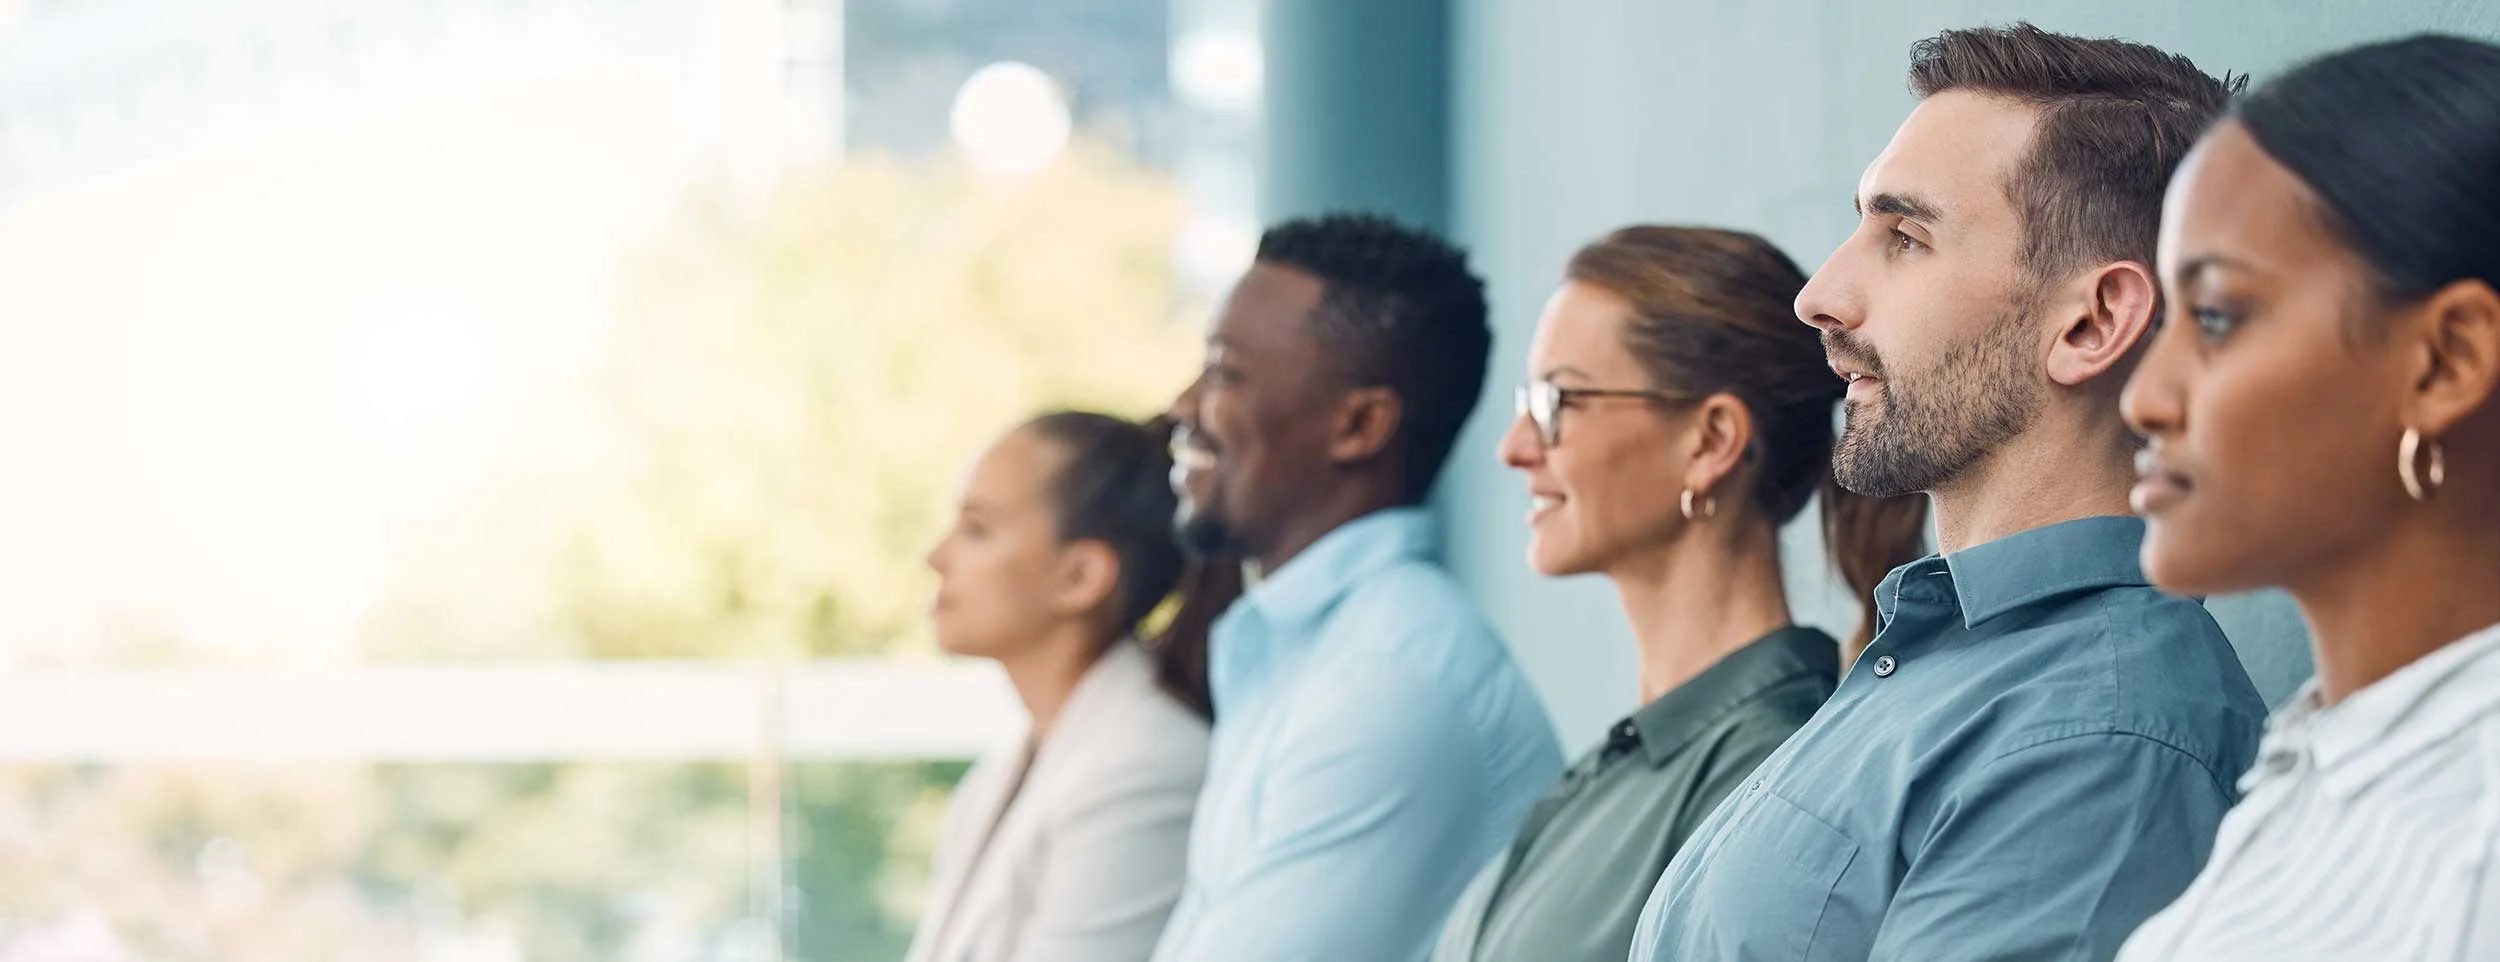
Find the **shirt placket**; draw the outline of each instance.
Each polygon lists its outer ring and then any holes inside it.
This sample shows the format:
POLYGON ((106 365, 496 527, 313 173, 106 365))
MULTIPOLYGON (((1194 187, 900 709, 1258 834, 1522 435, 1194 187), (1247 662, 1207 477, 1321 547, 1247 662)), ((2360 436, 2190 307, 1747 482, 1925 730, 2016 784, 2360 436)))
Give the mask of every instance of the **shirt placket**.
POLYGON ((1843 689, 1884 683, 1908 668, 1908 654, 1897 642, 1903 638, 1936 638, 1955 627, 1958 610, 1952 598, 1948 572, 1940 567, 1930 572, 1912 572, 1891 584, 1890 604, 1874 636, 1841 680, 1843 689))

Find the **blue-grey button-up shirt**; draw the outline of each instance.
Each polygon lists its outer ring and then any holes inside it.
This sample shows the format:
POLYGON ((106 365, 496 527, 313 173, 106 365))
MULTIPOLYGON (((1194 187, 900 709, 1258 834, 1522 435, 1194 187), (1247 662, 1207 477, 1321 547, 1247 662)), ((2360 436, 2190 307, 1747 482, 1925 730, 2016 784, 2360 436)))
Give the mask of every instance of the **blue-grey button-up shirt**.
POLYGON ((1549 720, 1497 634, 1435 561, 1438 529, 1420 509, 1394 509, 1367 516, 1331 532, 1246 593, 1213 627, 1210 677, 1217 714, 1207 777, 1192 831, 1187 885, 1154 957, 1162 962, 1397 962, 1425 957, 1445 916, 1475 870, 1508 842, 1529 805, 1559 777, 1563 762, 1549 720))
POLYGON ((1634 942, 1632 960, 1852 960, 2109 960, 2134 928, 2179 895, 2203 864, 2261 734, 2266 710, 2216 624, 2197 603, 2150 589, 2137 563, 2142 521, 2105 516, 2040 528, 1894 570, 1877 589, 1880 632, 1821 711, 1696 832, 1654 889, 1634 942))

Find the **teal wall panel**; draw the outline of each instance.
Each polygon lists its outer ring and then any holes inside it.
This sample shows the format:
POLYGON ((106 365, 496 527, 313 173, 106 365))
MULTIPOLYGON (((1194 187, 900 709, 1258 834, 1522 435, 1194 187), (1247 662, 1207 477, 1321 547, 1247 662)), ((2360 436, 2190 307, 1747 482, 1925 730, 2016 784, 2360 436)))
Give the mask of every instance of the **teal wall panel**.
MULTIPOLYGON (((1546 699, 1568 746, 1589 745, 1635 698, 1630 640, 1611 588, 1599 580, 1542 580, 1524 567, 1526 497, 1517 476, 1499 466, 1493 452, 1537 311, 1571 250, 1611 228, 1636 221, 1735 226, 1763 233, 1810 271, 1853 224, 1849 201, 1856 178, 1913 104, 1901 80, 1911 42, 1944 28, 2029 19, 2048 29, 2142 40, 2188 55, 2206 68, 2269 75, 2305 57, 2354 43, 2429 29, 2500 38, 2500 5, 2483 0, 2377 0, 2336 3, 2182 2, 2175 0, 2064 2, 1757 0, 1742 3, 1605 0, 1454 0, 1449 9, 1449 224, 1490 280, 1498 338, 1491 385, 1441 488, 1439 507, 1452 523, 1452 563, 1503 628, 1546 699)), ((2278 596, 2220 600, 2214 608, 2243 649, 2260 684, 2279 692, 2307 671, 2297 620, 2278 596)), ((1786 534, 1792 591, 1801 620, 1839 632, 1854 622, 1854 605, 1824 565, 1816 532, 1802 524, 1786 534)))

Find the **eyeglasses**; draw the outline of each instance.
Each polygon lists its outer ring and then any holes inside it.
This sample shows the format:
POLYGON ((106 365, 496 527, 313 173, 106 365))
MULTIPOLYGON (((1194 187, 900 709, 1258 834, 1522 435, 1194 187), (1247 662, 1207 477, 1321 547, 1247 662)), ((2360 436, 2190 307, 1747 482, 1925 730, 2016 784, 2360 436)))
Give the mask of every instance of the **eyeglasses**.
POLYGON ((1561 411, 1576 402, 1586 399, 1621 398, 1645 400, 1654 403, 1686 403, 1700 399, 1691 395, 1658 390, 1628 389, 1565 388, 1541 379, 1518 386, 1515 395, 1515 416, 1524 415, 1530 419, 1542 444, 1550 449, 1560 443, 1561 411))

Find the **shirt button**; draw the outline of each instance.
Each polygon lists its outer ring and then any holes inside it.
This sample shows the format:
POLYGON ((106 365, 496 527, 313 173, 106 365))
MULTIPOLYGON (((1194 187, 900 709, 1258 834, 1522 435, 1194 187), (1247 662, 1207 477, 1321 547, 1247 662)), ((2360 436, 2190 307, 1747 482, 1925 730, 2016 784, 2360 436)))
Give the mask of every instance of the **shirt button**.
POLYGON ((1873 664, 1873 673, 1879 678, 1891 676, 1897 670, 1898 662, 1894 656, 1887 654, 1877 657, 1873 664))

